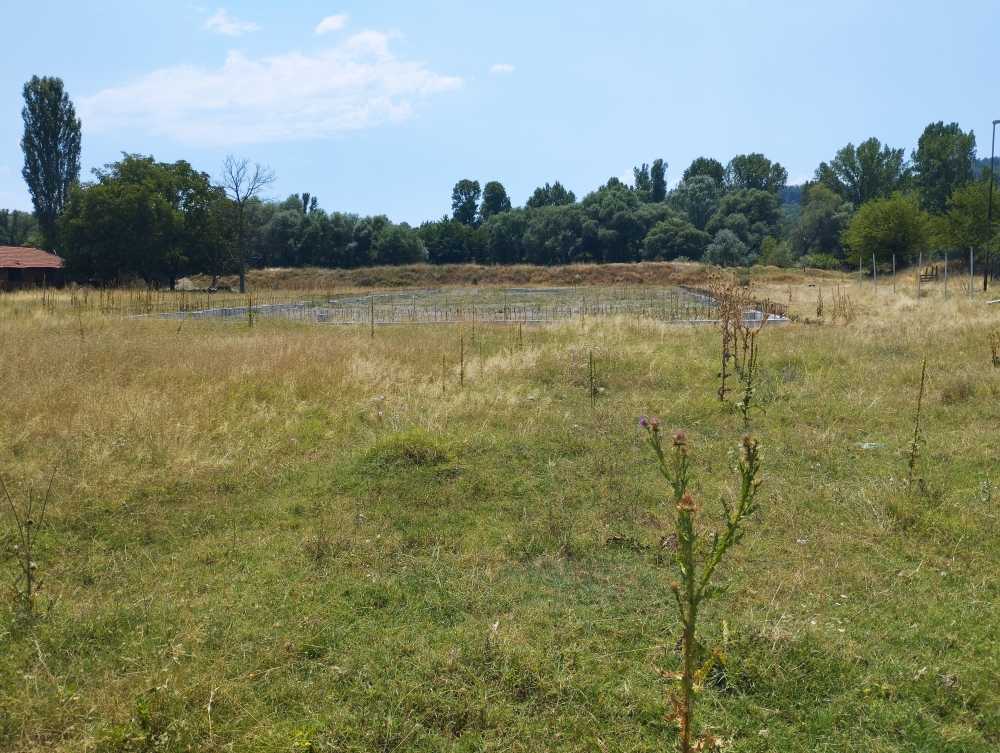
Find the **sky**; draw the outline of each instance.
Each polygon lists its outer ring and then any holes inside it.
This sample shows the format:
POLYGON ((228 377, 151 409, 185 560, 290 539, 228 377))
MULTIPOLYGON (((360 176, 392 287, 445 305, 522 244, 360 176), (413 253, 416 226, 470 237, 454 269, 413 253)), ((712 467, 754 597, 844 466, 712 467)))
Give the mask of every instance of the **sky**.
POLYGON ((843 145, 873 136, 910 153, 926 123, 942 120, 976 131, 980 156, 989 156, 991 120, 1000 117, 1000 66, 990 54, 998 15, 995 0, 841 0, 754 0, 702 0, 646 2, 595 0, 507 0, 489 3, 448 0, 277 2, 262 0, 203 5, 161 0, 33 0, 4 7, 3 64, 0 68, 0 208, 31 209, 21 174, 21 86, 33 75, 61 76, 83 122, 83 179, 124 152, 150 154, 163 161, 185 160, 216 178, 227 153, 269 166, 278 176, 268 193, 273 199, 308 190, 326 210, 378 214, 414 224, 449 213, 451 188, 458 179, 501 180, 517 206, 543 182, 559 180, 581 197, 613 176, 631 177, 631 166, 661 157, 668 162, 668 182, 674 184, 691 160, 704 154, 725 162, 735 154, 758 151, 786 166, 791 183, 801 182, 843 145))

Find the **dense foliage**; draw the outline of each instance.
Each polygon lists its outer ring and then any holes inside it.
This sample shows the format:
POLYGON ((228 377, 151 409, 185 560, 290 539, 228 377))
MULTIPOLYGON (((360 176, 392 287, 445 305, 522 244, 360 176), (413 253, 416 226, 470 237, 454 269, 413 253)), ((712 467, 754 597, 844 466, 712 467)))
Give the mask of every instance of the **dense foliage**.
POLYGON ((43 245, 44 241, 41 236, 37 221, 32 213, 15 210, 0 209, 0 245, 19 246, 36 246, 43 245))
MULTIPOLYGON (((78 164, 79 124, 58 79, 34 79, 26 85, 25 144, 46 143, 59 164, 59 186, 38 206, 37 220, 29 223, 23 213, 0 212, 0 243, 21 244, 55 238, 74 276, 103 283, 139 278, 151 284, 173 283, 179 276, 200 272, 217 276, 255 266, 304 266, 351 267, 415 263, 554 264, 700 259, 723 265, 765 264, 834 267, 872 258, 910 261, 927 248, 989 249, 995 236, 987 222, 990 165, 976 159, 976 137, 953 123, 928 124, 908 161, 905 149, 884 144, 875 138, 842 147, 803 185, 789 186, 787 169, 760 153, 736 155, 725 164, 708 156, 694 159, 672 190, 668 189, 667 162, 659 158, 635 166, 631 185, 615 177, 580 199, 557 180, 540 186, 518 208, 501 182, 462 178, 453 186, 450 214, 415 228, 382 215, 368 216, 325 211, 311 193, 294 194, 282 201, 261 200, 259 190, 274 178, 268 169, 229 157, 220 186, 185 162, 162 164, 149 157, 129 155, 95 173, 95 181, 76 187, 73 165, 78 164), (249 194, 233 183, 234 176, 261 180, 249 194), (45 223, 62 214, 47 235, 45 223)), ((28 160, 24 173, 42 173, 42 162, 28 160)))
POLYGON ((174 283, 179 276, 193 270, 221 271, 227 267, 226 229, 229 206, 222 189, 212 185, 208 175, 195 171, 187 162, 159 163, 149 156, 125 155, 123 159, 95 172, 96 182, 84 188, 75 188, 72 192, 61 223, 64 252, 69 270, 75 277, 103 283, 120 281, 124 278, 140 278, 149 283, 174 283))

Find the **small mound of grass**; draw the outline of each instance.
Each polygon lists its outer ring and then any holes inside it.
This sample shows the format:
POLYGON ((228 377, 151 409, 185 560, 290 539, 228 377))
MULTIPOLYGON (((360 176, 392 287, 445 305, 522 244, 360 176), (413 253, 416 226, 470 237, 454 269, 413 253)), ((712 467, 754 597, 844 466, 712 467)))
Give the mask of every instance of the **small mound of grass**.
POLYGON ((433 468, 448 464, 451 460, 451 455, 442 439, 420 429, 413 429, 383 437, 375 442, 364 455, 365 464, 382 469, 414 467, 433 468))
POLYGON ((946 405, 953 405, 963 403, 973 398, 976 393, 976 384, 971 380, 966 377, 956 377, 947 383, 941 390, 941 401, 946 405))

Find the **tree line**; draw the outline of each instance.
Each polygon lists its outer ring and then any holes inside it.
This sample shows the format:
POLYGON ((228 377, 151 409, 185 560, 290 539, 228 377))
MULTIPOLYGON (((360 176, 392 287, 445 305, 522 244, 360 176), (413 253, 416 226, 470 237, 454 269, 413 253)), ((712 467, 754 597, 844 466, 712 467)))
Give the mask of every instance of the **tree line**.
POLYGON ((150 284, 171 284, 192 272, 217 276, 238 271, 242 286, 247 266, 309 266, 352 267, 417 263, 554 264, 656 260, 700 260, 723 266, 762 264, 835 268, 867 260, 908 262, 932 248, 990 249, 995 235, 987 220, 991 168, 977 157, 975 134, 943 121, 928 124, 911 154, 873 138, 843 146, 803 185, 789 186, 787 169, 761 153, 739 154, 725 162, 701 156, 686 167, 674 189, 668 189, 666 161, 660 158, 635 166, 631 182, 614 177, 580 199, 558 181, 538 186, 522 207, 514 205, 501 181, 457 180, 451 195, 451 213, 416 227, 391 221, 384 215, 365 216, 321 209, 317 197, 305 191, 276 202, 259 195, 275 179, 270 169, 229 157, 218 181, 186 162, 162 163, 147 155, 124 154, 120 160, 94 171, 92 181, 79 182, 80 123, 59 79, 35 77, 24 86, 24 175, 35 206, 34 216, 0 211, 0 244, 34 242, 60 251, 73 278, 105 284, 139 278, 150 284))

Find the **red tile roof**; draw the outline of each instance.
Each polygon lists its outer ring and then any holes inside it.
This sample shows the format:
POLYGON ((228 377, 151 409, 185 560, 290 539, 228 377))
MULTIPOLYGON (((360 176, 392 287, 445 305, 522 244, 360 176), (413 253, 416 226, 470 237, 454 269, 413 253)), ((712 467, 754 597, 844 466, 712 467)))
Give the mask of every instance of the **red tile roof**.
POLYGON ((0 269, 9 268, 21 269, 32 268, 62 269, 63 265, 62 259, 54 254, 34 248, 24 247, 0 246, 0 269))

